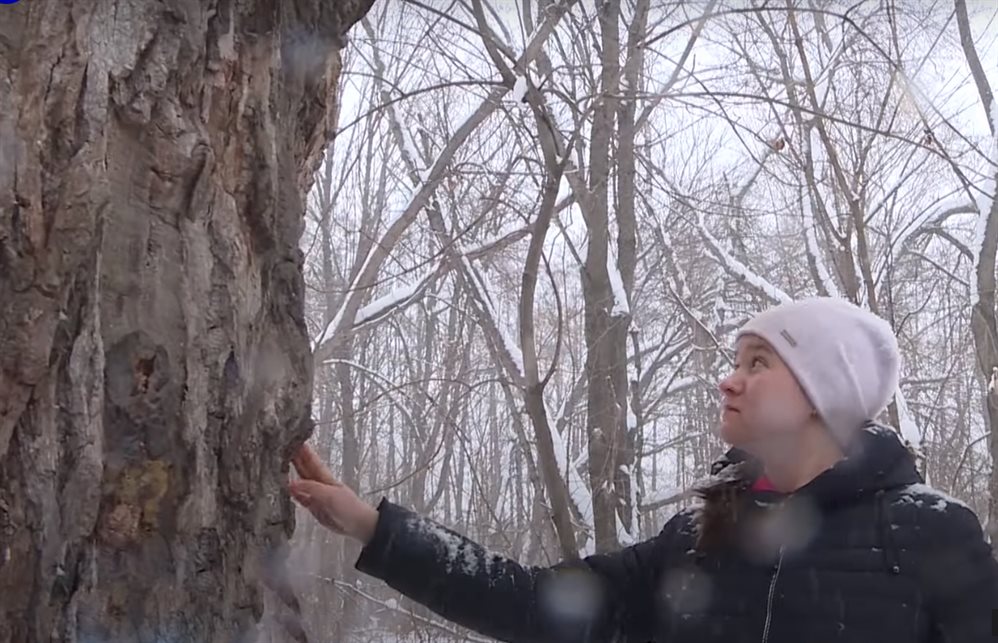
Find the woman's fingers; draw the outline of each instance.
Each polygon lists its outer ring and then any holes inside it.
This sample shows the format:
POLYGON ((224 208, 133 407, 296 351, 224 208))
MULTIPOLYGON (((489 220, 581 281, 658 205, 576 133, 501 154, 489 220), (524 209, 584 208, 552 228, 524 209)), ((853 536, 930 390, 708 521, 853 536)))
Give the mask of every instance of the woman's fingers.
POLYGON ((312 480, 335 486, 342 485, 332 474, 326 466, 322 464, 316 453, 306 444, 303 444, 292 458, 292 462, 299 476, 306 480, 312 480))
POLYGON ((345 533, 343 522, 350 519, 350 510, 348 505, 344 505, 342 494, 346 489, 342 487, 335 487, 319 482, 308 480, 299 480, 289 482, 288 488, 293 498, 306 509, 323 525, 337 533, 345 533))
POLYGON ((289 491, 293 498, 302 504, 307 506, 312 499, 312 495, 305 484, 306 481, 290 481, 288 485, 289 491))
POLYGON ((303 452, 307 447, 303 445, 292 457, 291 461, 299 477, 303 479, 310 479, 307 463, 304 461, 303 452))
POLYGON ((378 511, 360 498, 350 489, 343 485, 332 485, 309 479, 288 481, 288 489, 293 499, 310 512, 317 521, 334 532, 352 537, 366 544, 373 538, 378 520, 378 511))

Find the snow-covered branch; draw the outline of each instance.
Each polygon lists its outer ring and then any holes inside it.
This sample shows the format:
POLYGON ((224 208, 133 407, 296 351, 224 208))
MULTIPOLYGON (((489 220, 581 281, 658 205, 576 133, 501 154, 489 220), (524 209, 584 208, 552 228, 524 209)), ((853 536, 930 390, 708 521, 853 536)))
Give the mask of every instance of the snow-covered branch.
POLYGON ((825 263, 822 249, 818 242, 816 234, 816 223, 811 205, 809 196, 805 195, 801 202, 804 216, 805 247, 814 264, 820 284, 826 293, 831 296, 839 296, 839 291, 834 280, 825 263))
POLYGON ((427 272, 420 278, 397 288, 391 292, 374 300, 357 311, 354 322, 355 329, 380 319, 394 311, 402 308, 413 302, 416 298, 428 285, 431 280, 438 272, 439 266, 427 272))
POLYGON ((776 303, 786 303, 793 300, 790 296, 761 276, 750 269, 725 250, 721 244, 707 229, 701 213, 698 219, 698 228, 703 238, 727 271, 737 278, 751 286, 771 299, 776 303))
MULTIPOLYGON (((333 343, 338 338, 345 338, 360 307, 366 289, 375 282, 382 263, 417 216, 426 206, 432 193, 436 190, 455 154, 474 131, 501 106, 503 97, 510 91, 504 85, 493 89, 472 113, 456 130, 427 171, 421 175, 422 182, 410 198, 404 210, 387 228, 373 246, 347 291, 347 295, 334 316, 332 321, 312 343, 315 362, 320 362, 328 358, 333 351, 333 343)), ((544 21, 517 61, 517 68, 524 69, 541 53, 543 45, 565 13, 563 8, 545 12, 544 21)))

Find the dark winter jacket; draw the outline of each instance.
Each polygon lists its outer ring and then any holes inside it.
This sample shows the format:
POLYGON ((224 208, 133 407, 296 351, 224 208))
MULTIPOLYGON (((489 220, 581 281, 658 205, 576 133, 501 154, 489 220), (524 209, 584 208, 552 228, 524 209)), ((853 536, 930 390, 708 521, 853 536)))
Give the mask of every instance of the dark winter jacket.
MULTIPOLYGON (((923 485, 912 458, 892 430, 872 426, 864 430, 848 457, 791 495, 753 489, 752 480, 729 475, 724 483, 738 488, 726 511, 724 534, 706 534, 708 507, 684 511, 672 518, 656 538, 616 552, 550 568, 527 568, 487 552, 467 539, 385 501, 373 539, 363 551, 357 566, 450 620, 501 640, 538 643, 627 641, 673 643, 820 643, 835 641, 882 643, 984 643, 992 640, 992 610, 998 607, 998 568, 975 515, 968 507, 923 485)), ((715 470, 719 479, 751 462, 733 449, 715 470)))

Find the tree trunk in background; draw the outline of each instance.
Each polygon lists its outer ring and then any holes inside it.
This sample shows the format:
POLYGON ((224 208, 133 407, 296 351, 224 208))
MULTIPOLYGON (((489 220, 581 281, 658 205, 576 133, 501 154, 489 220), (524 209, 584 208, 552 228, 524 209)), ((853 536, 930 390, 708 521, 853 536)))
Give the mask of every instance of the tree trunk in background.
POLYGON ((611 140, 613 136, 619 80, 619 0, 607 0, 599 9, 602 44, 602 65, 599 103, 594 112, 589 164, 589 187, 591 200, 586 222, 589 235, 583 278, 583 288, 585 305, 586 371, 588 381, 587 420, 590 482, 592 491, 596 550, 600 552, 617 550, 620 546, 617 530, 617 509, 619 500, 615 492, 618 462, 623 413, 618 401, 626 399, 626 372, 614 367, 620 361, 626 362, 626 323, 623 332, 612 332, 617 319, 612 312, 615 300, 608 270, 609 221, 608 210, 611 140))
POLYGON ((618 174, 617 181, 616 216, 618 226, 617 259, 624 294, 627 299, 627 312, 613 317, 610 330, 611 340, 615 348, 612 379, 617 406, 621 410, 630 408, 632 412, 621 412, 616 434, 617 452, 614 487, 618 500, 618 518, 631 538, 637 538, 637 481, 639 471, 636 446, 639 442, 639 425, 635 411, 640 405, 637 382, 629 376, 627 343, 629 338, 633 340, 633 353, 637 362, 640 346, 639 335, 631 326, 631 303, 637 262, 636 173, 636 116, 637 98, 643 65, 643 51, 641 44, 647 36, 647 23, 649 0, 639 0, 635 5, 635 14, 628 28, 625 64, 622 75, 624 100, 618 104, 617 161, 618 174))
MULTIPOLYGON (((998 309, 996 305, 996 262, 998 258, 998 172, 993 172, 993 180, 986 181, 981 192, 985 195, 978 202, 990 207, 978 214, 983 220, 982 229, 978 230, 980 246, 972 250, 978 253, 974 267, 974 275, 970 287, 975 294, 971 308, 971 327, 976 350, 976 360, 985 384, 983 413, 990 436, 989 442, 992 465, 989 481, 988 517, 986 522, 989 539, 993 543, 998 543, 998 467, 994 466, 998 461, 998 309)), ((962 47, 983 108, 987 116, 994 149, 985 149, 985 153, 997 153, 998 142, 998 104, 973 41, 965 0, 955 0, 955 13, 962 47)))
MULTIPOLYGON (((283 488, 289 451, 309 435, 312 364, 303 313, 302 256, 298 248, 305 193, 332 129, 339 55, 347 29, 366 12, 372 0, 215 2, 124 0, 112 4, 37 0, 0 9, 0 378, 0 641, 252 640, 263 606, 263 584, 267 581, 293 613, 296 602, 274 570, 293 525, 291 506, 283 488)), ((286 631, 303 641, 292 619, 286 631)))

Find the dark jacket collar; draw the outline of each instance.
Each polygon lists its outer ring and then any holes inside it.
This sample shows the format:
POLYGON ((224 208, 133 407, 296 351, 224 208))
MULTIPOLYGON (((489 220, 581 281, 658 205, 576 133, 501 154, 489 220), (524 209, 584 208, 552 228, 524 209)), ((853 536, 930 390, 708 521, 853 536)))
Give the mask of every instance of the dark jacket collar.
MULTIPOLYGON (((912 454, 901 441, 897 432, 890 428, 876 423, 870 423, 864 427, 852 442, 844 459, 790 495, 810 497, 819 506, 826 507, 846 503, 860 497, 877 492, 924 481, 918 472, 912 454)), ((745 471, 751 479, 746 481, 750 484, 762 473, 761 463, 740 449, 732 448, 713 464, 712 473, 723 478, 726 468, 741 463, 739 469, 745 471)), ((749 494, 769 497, 785 495, 770 491, 750 491, 749 494)))

